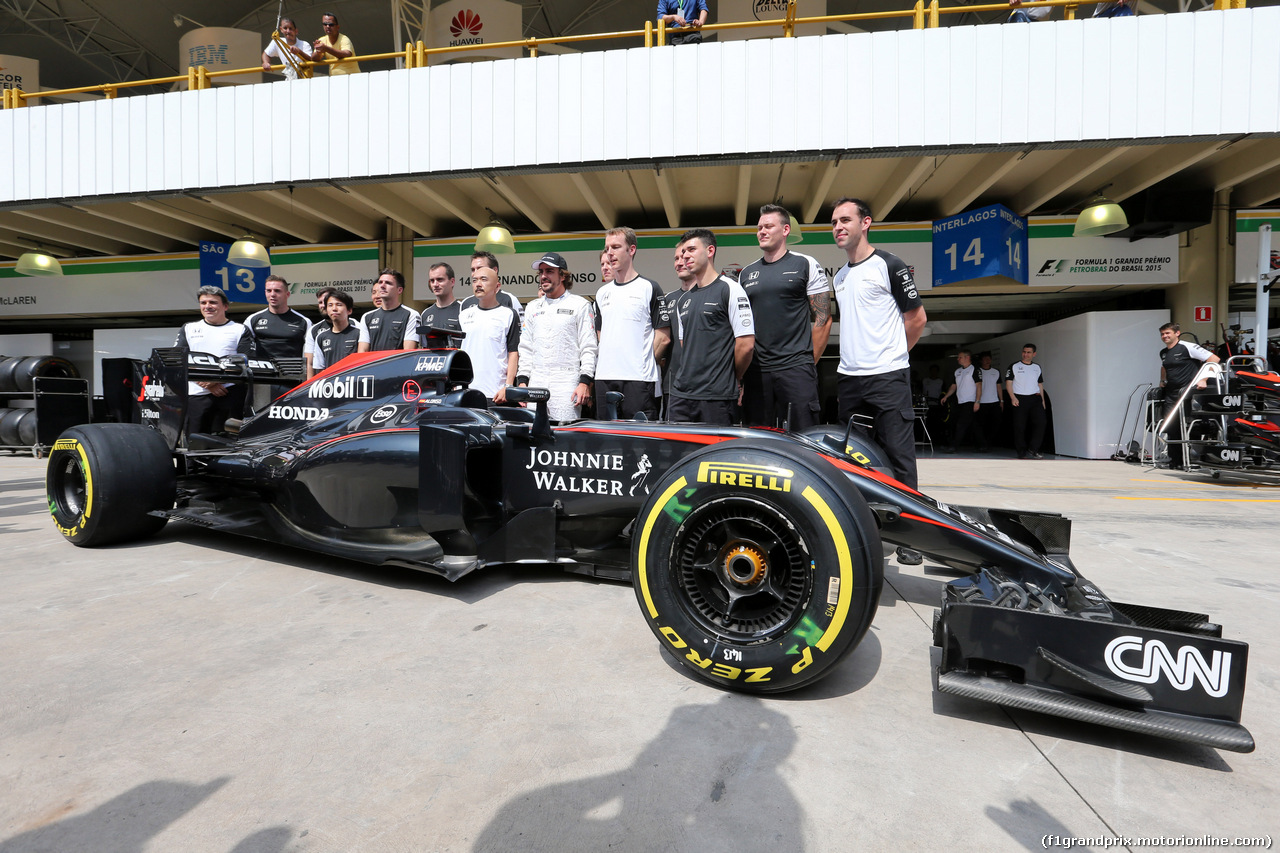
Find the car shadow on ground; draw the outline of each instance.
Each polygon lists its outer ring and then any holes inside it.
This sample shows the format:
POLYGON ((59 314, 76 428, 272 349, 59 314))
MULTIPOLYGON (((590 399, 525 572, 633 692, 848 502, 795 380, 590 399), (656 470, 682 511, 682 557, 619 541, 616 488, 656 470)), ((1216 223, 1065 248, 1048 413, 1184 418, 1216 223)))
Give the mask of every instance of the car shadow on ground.
POLYGON ((664 726, 627 767, 615 772, 537 787, 509 798, 479 835, 472 849, 478 853, 517 850, 721 850, 730 839, 734 849, 742 851, 803 851, 803 810, 780 770, 799 739, 790 720, 773 705, 755 697, 726 693, 710 704, 675 707, 664 726))

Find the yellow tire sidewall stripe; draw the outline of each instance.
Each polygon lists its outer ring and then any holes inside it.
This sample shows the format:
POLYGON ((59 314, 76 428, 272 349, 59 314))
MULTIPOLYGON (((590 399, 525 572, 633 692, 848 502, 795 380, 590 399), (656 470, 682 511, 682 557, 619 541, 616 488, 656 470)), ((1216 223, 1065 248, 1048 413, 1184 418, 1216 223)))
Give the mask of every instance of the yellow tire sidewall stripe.
POLYGON ((681 476, 665 490, 654 504, 650 513, 645 520, 641 535, 636 573, 636 581, 641 591, 648 615, 652 619, 658 619, 658 612, 652 598, 647 577, 647 556, 650 538, 654 525, 670 500, 678 491, 687 485, 687 479, 681 476))

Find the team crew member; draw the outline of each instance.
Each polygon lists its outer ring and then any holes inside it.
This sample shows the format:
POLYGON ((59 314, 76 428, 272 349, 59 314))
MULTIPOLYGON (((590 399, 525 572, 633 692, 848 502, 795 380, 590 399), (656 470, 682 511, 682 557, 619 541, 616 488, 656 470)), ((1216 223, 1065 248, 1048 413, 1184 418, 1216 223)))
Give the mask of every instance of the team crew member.
MULTIPOLYGON (((1161 385, 1163 389, 1162 421, 1167 418, 1164 436, 1181 439, 1179 424, 1183 413, 1177 406, 1179 398, 1195 378, 1202 363, 1218 363, 1220 359, 1208 350, 1196 344, 1181 342, 1180 326, 1175 323, 1166 323, 1160 327, 1160 337, 1165 346, 1160 350, 1161 368, 1161 385)), ((1183 467, 1185 463, 1184 444, 1167 444, 1171 464, 1175 467, 1183 467)), ((1205 388, 1208 382, 1203 379, 1197 384, 1197 388, 1205 388)))
MULTIPOLYGON (((695 284, 693 272, 684 265, 681 249, 678 245, 674 251, 673 265, 675 273, 681 285, 664 296, 665 306, 663 312, 666 324, 665 328, 670 329, 670 319, 675 316, 680 301, 695 284)), ((667 347, 665 356, 660 363, 663 379, 663 402, 665 419, 670 420, 669 408, 671 389, 671 379, 678 368, 680 351, 678 344, 674 342, 667 347)))
POLYGON ((834 287, 842 322, 838 391, 840 421, 845 422, 856 412, 873 416, 876 435, 889 460, 896 479, 913 489, 917 487, 913 408, 908 353, 919 339, 927 318, 909 267, 897 256, 873 247, 867 240, 873 216, 867 202, 854 198, 842 198, 836 203, 831 220, 836 246, 846 251, 848 262, 835 276, 834 287))
POLYGON ((1044 379, 1041 367, 1033 362, 1037 349, 1033 343, 1026 343, 1022 348, 1020 361, 1010 366, 1005 375, 1005 387, 1014 410, 1014 443, 1018 458, 1026 458, 1029 453, 1032 458, 1039 459, 1044 458, 1040 450, 1047 422, 1043 387, 1044 379), (1028 422, 1031 428, 1030 441, 1027 437, 1028 422))
POLYGON ((335 364, 355 352, 368 351, 368 340, 367 331, 361 323, 350 319, 354 308, 354 299, 344 291, 336 290, 329 296, 327 307, 329 320, 317 335, 313 369, 309 369, 309 379, 327 367, 335 364))
POLYGON ((946 452, 954 453, 972 427, 980 449, 985 449, 984 439, 975 422, 975 417, 980 409, 979 399, 984 389, 981 371, 972 364, 972 354, 968 349, 961 349, 957 356, 959 367, 955 370, 954 381, 941 398, 943 403, 953 396, 955 397, 955 418, 950 446, 945 448, 946 452))
POLYGON ((552 251, 531 266, 539 272, 539 284, 542 296, 527 305, 518 348, 517 385, 549 388, 548 414, 552 420, 565 421, 580 417, 580 406, 590 399, 590 387, 594 375, 598 344, 594 327, 594 314, 591 304, 584 298, 571 293, 572 277, 562 256, 552 251))
POLYGON ((496 270, 486 266, 477 266, 472 273, 472 286, 475 294, 462 301, 459 318, 461 330, 466 334, 460 349, 470 355, 474 376, 470 386, 479 390, 494 402, 501 404, 506 402, 505 388, 514 382, 516 371, 520 338, 520 320, 516 312, 498 301, 498 276, 496 270))
MULTIPOLYGON (((179 331, 175 345, 192 352, 207 353, 216 356, 225 356, 237 353, 252 357, 255 353, 254 339, 249 329, 240 323, 230 320, 226 314, 228 303, 225 293, 217 286, 202 286, 197 292, 202 320, 185 324, 179 331)), ((245 396, 245 387, 209 381, 189 382, 186 421, 187 435, 220 431, 228 418, 242 415, 245 396)))
POLYGON ((734 404, 741 398, 741 379, 751 361, 755 342, 753 315, 749 299, 740 285, 717 273, 714 264, 716 241, 713 233, 705 229, 693 229, 682 235, 678 247, 684 267, 692 273, 693 286, 677 300, 676 315, 671 320, 680 352, 678 369, 672 377, 668 416, 671 421, 732 425, 734 404))
POLYGON ((316 296, 319 320, 310 325, 304 341, 303 355, 307 368, 310 369, 314 354, 314 343, 316 335, 328 324, 327 305, 327 297, 338 290, 334 287, 328 286, 317 291, 316 296))
POLYGON ((503 289, 501 285, 499 262, 493 253, 486 251, 475 251, 471 258, 470 268, 473 276, 478 268, 482 266, 487 267, 493 270, 496 283, 498 303, 515 312, 518 321, 522 321, 523 317, 522 307, 519 300, 503 289))
MULTIPOLYGON (((306 339, 311 323, 306 317, 288 306, 289 289, 287 281, 280 275, 269 275, 265 283, 265 291, 268 307, 249 316, 245 323, 255 338, 257 355, 275 361, 284 358, 302 358, 306 339)), ((297 383, 282 383, 269 385, 255 385, 253 389, 253 408, 258 411, 272 400, 293 387, 297 383)))
POLYGON ((816 363, 825 349, 831 328, 830 289, 826 274, 814 258, 787 250, 786 238, 790 233, 790 213, 778 204, 761 206, 756 234, 763 256, 743 269, 737 278, 750 300, 755 323, 755 356, 744 377, 743 414, 748 425, 778 426, 785 419, 794 431, 816 425, 820 411, 816 363))
POLYGON ((990 352, 982 352, 980 358, 982 384, 981 388, 979 418, 979 434, 981 442, 978 452, 986 452, 998 438, 1003 408, 1003 389, 998 369, 992 367, 992 357, 990 352))
POLYGON ((627 420, 642 411, 649 420, 656 419, 658 407, 656 397, 661 381, 658 362, 670 344, 669 320, 664 315, 665 301, 660 285, 640 275, 634 268, 634 257, 637 247, 635 232, 626 226, 606 231, 605 250, 612 272, 612 281, 601 285, 596 294, 596 329, 605 345, 600 348, 596 374, 596 394, 601 398, 609 391, 619 391, 625 396, 618 408, 618 418, 627 420))
POLYGON ((376 304, 380 306, 364 314, 360 321, 368 333, 369 351, 382 351, 418 348, 418 313, 402 304, 404 285, 404 277, 397 269, 383 269, 373 286, 373 296, 376 304))
POLYGON ((607 283, 613 281, 613 269, 608 257, 608 250, 603 250, 600 255, 601 283, 607 283))
POLYGON ((422 311, 419 321, 419 339, 422 346, 449 346, 447 336, 432 334, 432 329, 446 329, 450 331, 460 331, 459 318, 460 301, 456 299, 455 293, 456 281, 454 270, 449 263, 436 263, 429 268, 429 285, 436 298, 436 302, 422 311))

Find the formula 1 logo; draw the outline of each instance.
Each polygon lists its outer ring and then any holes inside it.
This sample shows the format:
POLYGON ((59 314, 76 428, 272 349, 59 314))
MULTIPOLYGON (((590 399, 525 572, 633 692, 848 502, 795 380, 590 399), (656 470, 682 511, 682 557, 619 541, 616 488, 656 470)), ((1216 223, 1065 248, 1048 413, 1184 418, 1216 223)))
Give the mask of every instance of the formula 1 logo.
POLYGON ((1122 636, 1111 641, 1105 649, 1104 659, 1109 669, 1122 679, 1143 684, 1155 684, 1164 674, 1175 689, 1187 692, 1197 680, 1209 696, 1220 699, 1228 690, 1232 654, 1215 649, 1211 655, 1211 663, 1206 662, 1199 649, 1192 646, 1181 646, 1175 656, 1162 641, 1154 639, 1144 641, 1138 636, 1122 636), (1140 658, 1135 659, 1137 653, 1141 653, 1140 658))
POLYGON ((1068 264, 1067 260, 1051 259, 1045 261, 1041 268, 1036 273, 1037 276, 1052 276, 1060 272, 1068 264))
POLYGON ((478 14, 468 8, 460 11, 452 18, 449 26, 451 35, 456 39, 467 37, 474 37, 479 35, 483 25, 478 14))

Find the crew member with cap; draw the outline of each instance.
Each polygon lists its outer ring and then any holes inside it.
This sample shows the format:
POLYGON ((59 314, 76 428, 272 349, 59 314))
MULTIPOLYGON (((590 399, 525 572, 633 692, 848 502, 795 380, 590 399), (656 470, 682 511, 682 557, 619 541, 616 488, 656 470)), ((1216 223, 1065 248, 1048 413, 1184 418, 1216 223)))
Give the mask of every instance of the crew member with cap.
POLYGON ((594 375, 598 344, 595 332, 592 305, 584 298, 570 292, 572 278, 565 260, 559 253, 549 252, 533 263, 532 268, 538 272, 541 295, 526 306, 518 350, 517 385, 547 388, 550 392, 548 414, 552 420, 565 421, 580 417, 581 405, 590 400, 590 388, 594 375))

